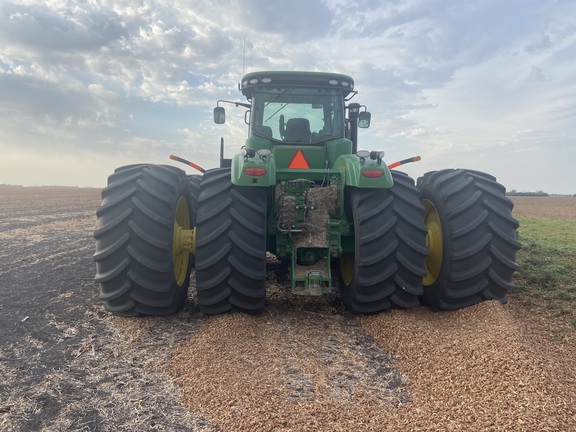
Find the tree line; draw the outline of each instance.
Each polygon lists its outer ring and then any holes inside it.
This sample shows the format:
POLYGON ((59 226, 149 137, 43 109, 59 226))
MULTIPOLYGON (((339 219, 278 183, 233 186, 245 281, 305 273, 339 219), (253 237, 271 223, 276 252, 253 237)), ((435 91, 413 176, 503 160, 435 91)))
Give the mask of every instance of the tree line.
POLYGON ((549 196, 549 194, 545 192, 540 190, 535 192, 520 192, 515 190, 511 190, 507 192, 507 195, 512 196, 526 196, 541 197, 545 197, 549 196))

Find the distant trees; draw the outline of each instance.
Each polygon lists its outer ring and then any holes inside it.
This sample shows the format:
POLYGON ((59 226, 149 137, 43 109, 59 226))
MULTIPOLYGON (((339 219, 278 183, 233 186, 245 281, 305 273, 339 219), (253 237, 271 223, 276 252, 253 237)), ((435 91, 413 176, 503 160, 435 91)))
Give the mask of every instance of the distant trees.
POLYGON ((549 194, 540 190, 539 190, 535 192, 519 192, 515 190, 511 190, 507 192, 508 197, 509 196, 526 196, 541 197, 545 197, 549 196, 549 194))

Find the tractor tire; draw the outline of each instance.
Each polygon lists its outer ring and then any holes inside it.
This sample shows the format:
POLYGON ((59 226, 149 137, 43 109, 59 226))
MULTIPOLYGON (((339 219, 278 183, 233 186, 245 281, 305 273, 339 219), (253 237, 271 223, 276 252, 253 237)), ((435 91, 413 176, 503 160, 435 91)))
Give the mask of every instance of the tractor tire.
POLYGON ((520 249, 516 231, 519 225, 512 215, 513 204, 505 195, 505 188, 492 176, 482 172, 459 169, 448 169, 427 173, 418 179, 418 186, 425 211, 425 222, 428 232, 427 238, 429 253, 426 263, 427 273, 423 281, 424 291, 422 302, 436 310, 453 310, 471 306, 487 299, 497 299, 504 303, 507 301, 507 292, 514 288, 513 275, 519 267, 516 261, 516 252, 520 249))
POLYGON ((234 310, 257 314, 263 310, 266 297, 266 249, 267 193, 265 188, 234 186, 231 182, 230 168, 221 168, 206 172, 203 177, 199 199, 196 228, 196 284, 198 303, 201 312, 205 314, 216 314, 234 310))
POLYGON ((187 176, 188 182, 188 186, 191 197, 191 206, 190 211, 191 219, 194 223, 193 226, 195 226, 196 217, 197 213, 197 206, 200 193, 201 182, 203 176, 199 175, 191 175, 187 176))
POLYGON ((393 172, 395 184, 391 189, 370 189, 348 188, 348 212, 354 223, 355 253, 344 253, 340 260, 340 289, 343 302, 351 313, 375 313, 391 309, 394 305, 405 308, 419 306, 419 297, 422 293, 422 278, 425 274, 426 242, 426 231, 423 222, 423 210, 419 201, 419 194, 412 179, 403 173, 393 172))
POLYGON ((426 245, 427 230, 424 221, 424 210, 420 202, 420 192, 416 187, 413 179, 403 172, 391 170, 394 183, 390 191, 394 198, 393 208, 397 219, 395 231, 398 239, 398 248, 396 252, 396 258, 398 269, 394 277, 396 289, 392 297, 393 304, 402 308, 412 308, 420 305, 419 297, 423 294, 422 279, 426 273, 425 263, 428 252, 426 245))
POLYGON ((96 210, 97 222, 94 234, 96 249, 94 256, 97 271, 95 279, 100 288, 99 298, 103 301, 105 309, 116 316, 161 315, 174 314, 183 307, 187 294, 192 264, 189 252, 179 251, 174 237, 180 228, 189 230, 192 226, 191 207, 194 203, 184 171, 170 166, 141 164, 118 168, 108 179, 108 186, 102 190, 102 205, 96 210))
MULTIPOLYGON (((188 186, 191 198, 190 203, 190 213, 191 227, 195 227, 196 223, 198 202, 199 197, 202 178, 204 176, 198 175, 188 175, 188 186)), ((192 268, 195 267, 195 254, 190 254, 189 258, 191 261, 192 268)))

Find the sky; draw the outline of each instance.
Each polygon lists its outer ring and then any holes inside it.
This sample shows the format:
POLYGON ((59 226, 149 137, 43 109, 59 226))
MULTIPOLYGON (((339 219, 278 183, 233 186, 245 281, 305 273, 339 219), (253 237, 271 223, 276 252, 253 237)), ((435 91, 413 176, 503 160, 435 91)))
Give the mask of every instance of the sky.
POLYGON ((0 0, 0 184, 103 187, 115 167, 142 162, 179 166, 192 175, 195 171, 168 158, 173 153, 209 169, 218 166, 220 137, 224 137, 227 158, 240 151, 248 132, 242 107, 227 106, 227 124, 214 125, 211 111, 219 99, 244 100, 237 88, 243 73, 261 70, 305 70, 343 73, 354 77, 357 94, 352 100, 366 106, 373 116, 370 129, 359 131, 359 149, 384 150, 387 164, 419 154, 423 161, 401 167, 412 177, 443 168, 465 168, 491 173, 509 190, 576 194, 576 2, 572 0, 288 0, 187 0, 0 0))

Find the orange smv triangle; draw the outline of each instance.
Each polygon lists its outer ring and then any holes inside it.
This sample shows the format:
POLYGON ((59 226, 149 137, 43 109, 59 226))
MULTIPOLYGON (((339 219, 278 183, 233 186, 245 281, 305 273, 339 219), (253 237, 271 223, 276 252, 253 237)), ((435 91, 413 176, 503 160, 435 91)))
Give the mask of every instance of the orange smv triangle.
POLYGON ((298 150, 289 165, 290 170, 291 169, 309 169, 310 167, 302 151, 298 150))

